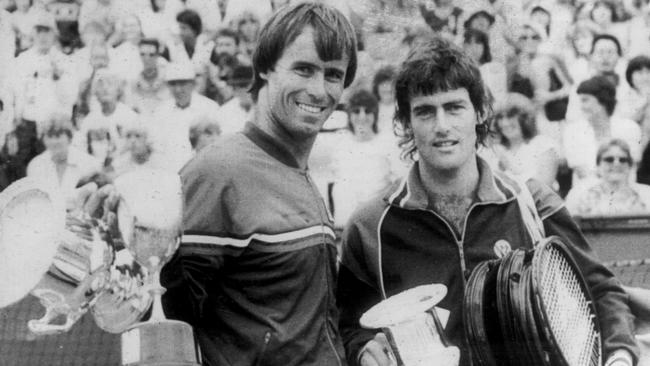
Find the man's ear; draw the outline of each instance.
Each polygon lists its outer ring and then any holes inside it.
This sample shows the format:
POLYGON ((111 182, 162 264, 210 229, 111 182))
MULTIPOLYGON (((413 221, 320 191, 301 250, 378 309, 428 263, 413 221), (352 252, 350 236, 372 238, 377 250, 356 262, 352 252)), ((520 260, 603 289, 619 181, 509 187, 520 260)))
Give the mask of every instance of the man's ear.
POLYGON ((259 75, 259 77, 263 80, 268 82, 268 72, 260 72, 259 75))

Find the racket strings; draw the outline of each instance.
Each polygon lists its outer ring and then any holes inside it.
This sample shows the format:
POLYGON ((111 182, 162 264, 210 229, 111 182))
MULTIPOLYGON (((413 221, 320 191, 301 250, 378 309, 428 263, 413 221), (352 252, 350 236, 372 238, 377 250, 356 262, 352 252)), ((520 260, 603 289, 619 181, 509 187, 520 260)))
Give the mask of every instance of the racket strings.
POLYGON ((549 326, 557 344, 570 366, 598 365, 600 357, 600 337, 598 329, 596 329, 594 315, 590 304, 573 269, 562 253, 556 247, 547 247, 541 257, 540 268, 544 270, 539 272, 541 279, 539 289, 544 304, 549 326))

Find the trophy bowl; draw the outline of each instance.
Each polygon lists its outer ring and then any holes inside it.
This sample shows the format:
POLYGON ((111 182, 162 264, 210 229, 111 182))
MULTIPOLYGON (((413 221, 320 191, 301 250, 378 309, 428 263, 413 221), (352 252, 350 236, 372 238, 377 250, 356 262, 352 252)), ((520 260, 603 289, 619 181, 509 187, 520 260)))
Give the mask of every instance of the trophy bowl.
MULTIPOLYGON (((28 321, 27 327, 31 332, 40 335, 61 333, 69 330, 81 316, 99 302, 105 313, 109 313, 109 304, 115 309, 124 309, 137 301, 147 301, 148 293, 143 296, 138 284, 142 282, 128 270, 118 283, 110 277, 116 269, 114 264, 115 252, 112 239, 107 234, 105 222, 92 218, 81 210, 66 211, 62 195, 57 188, 30 178, 25 178, 15 182, 0 193, 0 282, 0 308, 22 299, 30 293, 37 297, 46 310, 42 318, 28 321), (129 298, 123 296, 128 288, 129 298), (106 301, 109 296, 113 296, 110 302, 106 301)), ((104 330, 116 332, 138 321, 147 309, 134 312, 130 318, 120 317, 120 327, 116 327, 117 322, 95 317, 96 322, 104 330)))

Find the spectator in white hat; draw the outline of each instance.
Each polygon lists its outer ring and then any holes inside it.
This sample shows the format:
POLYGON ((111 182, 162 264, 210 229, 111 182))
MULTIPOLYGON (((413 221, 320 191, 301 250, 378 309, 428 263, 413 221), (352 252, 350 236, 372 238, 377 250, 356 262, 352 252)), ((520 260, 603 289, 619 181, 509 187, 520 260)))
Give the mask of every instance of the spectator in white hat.
POLYGON ((168 160, 168 166, 177 171, 192 157, 192 149, 189 137, 189 130, 192 122, 201 115, 218 116, 219 112, 219 104, 199 94, 195 90, 196 85, 194 69, 190 63, 170 63, 167 67, 165 73, 165 80, 173 98, 163 103, 152 120, 156 127, 152 129, 154 140, 154 146, 165 155, 168 160))

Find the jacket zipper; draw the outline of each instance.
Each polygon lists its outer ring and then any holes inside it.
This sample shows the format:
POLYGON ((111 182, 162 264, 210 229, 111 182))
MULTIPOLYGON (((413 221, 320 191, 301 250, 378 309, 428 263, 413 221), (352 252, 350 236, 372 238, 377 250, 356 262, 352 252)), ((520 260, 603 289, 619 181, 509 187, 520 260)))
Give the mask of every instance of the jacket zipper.
POLYGON ((255 366, 259 366, 262 364, 263 356, 264 358, 269 343, 271 338, 271 332, 266 332, 264 338, 264 342, 260 354, 255 363, 255 366))
POLYGON ((456 234, 451 226, 446 219, 434 211, 427 209, 426 211, 430 212, 444 223, 450 232, 456 243, 459 251, 460 263, 461 275, 463 286, 463 290, 466 288, 467 280, 465 276, 465 273, 467 269, 464 253, 464 240, 467 224, 468 219, 471 212, 474 208, 481 205, 489 204, 492 202, 480 202, 476 203, 473 203, 469 208, 464 218, 463 226, 460 239, 457 238, 456 234))
MULTIPOLYGON (((328 315, 329 317, 330 294, 332 288, 328 274, 325 272, 325 279, 327 286, 326 297, 325 301, 326 309, 324 317, 324 322, 326 337, 337 361, 338 366, 343 366, 343 365, 335 346, 330 334, 328 315)), ((313 193, 320 198, 319 209, 320 214, 319 215, 321 223, 321 232, 323 245, 323 249, 327 252, 326 235, 323 228, 325 225, 325 221, 322 215, 324 209, 329 218, 329 212, 321 195, 316 188, 315 184, 307 172, 305 172, 305 178, 313 193)), ((324 271, 329 271, 329 262, 324 266, 324 271)), ((336 260, 338 260, 338 252, 337 256, 336 260)))

